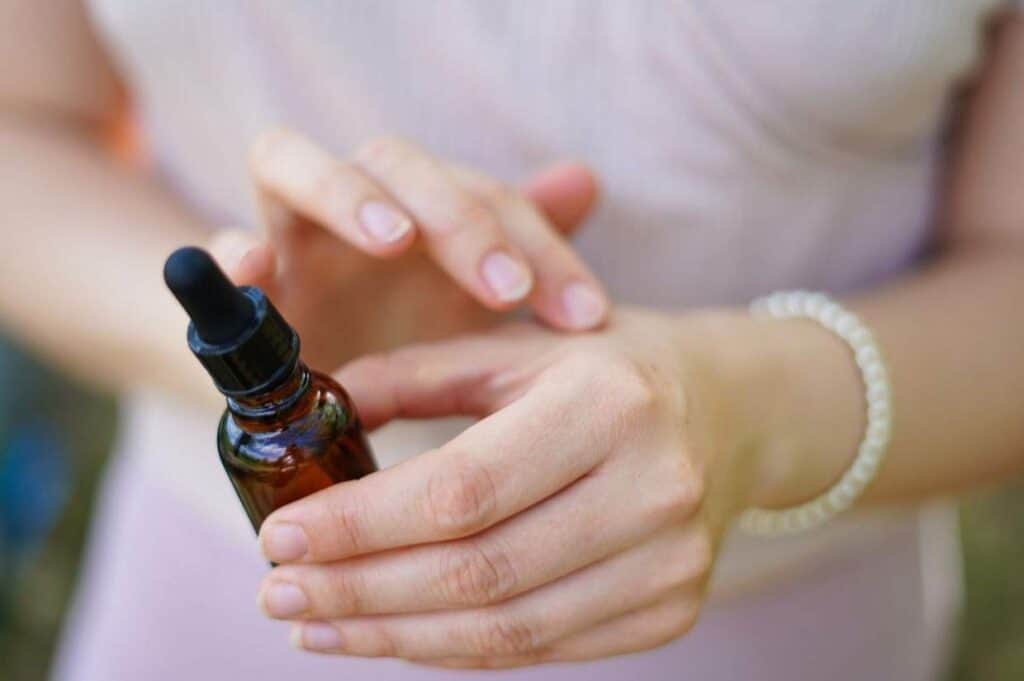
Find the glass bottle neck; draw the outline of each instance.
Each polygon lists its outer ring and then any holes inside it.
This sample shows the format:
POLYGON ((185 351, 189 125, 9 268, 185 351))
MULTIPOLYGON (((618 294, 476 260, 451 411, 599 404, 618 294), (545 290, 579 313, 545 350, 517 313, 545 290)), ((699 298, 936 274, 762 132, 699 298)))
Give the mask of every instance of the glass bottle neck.
POLYGON ((303 396, 307 394, 311 384, 310 373, 307 367, 300 361, 296 361, 295 365, 285 380, 275 388, 267 392, 243 398, 227 398, 228 409, 235 415, 244 419, 258 419, 280 418, 301 402, 303 396))

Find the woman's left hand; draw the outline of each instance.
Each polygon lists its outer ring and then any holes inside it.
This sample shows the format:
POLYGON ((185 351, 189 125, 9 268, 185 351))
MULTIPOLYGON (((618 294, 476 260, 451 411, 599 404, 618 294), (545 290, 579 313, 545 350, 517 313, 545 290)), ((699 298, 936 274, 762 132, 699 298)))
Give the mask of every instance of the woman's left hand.
POLYGON ((370 428, 397 417, 420 418, 460 414, 484 417, 446 445, 363 479, 339 484, 276 511, 263 525, 259 540, 267 558, 282 564, 266 576, 259 595, 262 608, 272 617, 294 620, 293 643, 303 649, 357 656, 391 656, 444 665, 494 667, 596 658, 652 648, 682 635, 697 619, 718 541, 734 513, 746 504, 752 459, 728 413, 727 373, 718 365, 715 317, 693 319, 619 310, 604 332, 569 336, 518 323, 481 336, 409 348, 356 361, 343 369, 338 378, 349 388, 370 428))

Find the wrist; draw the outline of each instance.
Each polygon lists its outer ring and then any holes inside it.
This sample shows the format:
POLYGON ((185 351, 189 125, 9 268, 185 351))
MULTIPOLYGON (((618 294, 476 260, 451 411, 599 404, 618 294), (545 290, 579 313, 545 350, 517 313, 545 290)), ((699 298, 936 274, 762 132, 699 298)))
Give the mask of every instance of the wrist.
POLYGON ((840 339, 813 322, 802 320, 768 320, 752 318, 745 310, 701 313, 701 346, 709 378, 715 385, 714 438, 723 471, 720 476, 732 479, 731 488, 745 507, 786 508, 806 501, 829 489, 853 460, 864 426, 863 387, 847 347, 840 339))

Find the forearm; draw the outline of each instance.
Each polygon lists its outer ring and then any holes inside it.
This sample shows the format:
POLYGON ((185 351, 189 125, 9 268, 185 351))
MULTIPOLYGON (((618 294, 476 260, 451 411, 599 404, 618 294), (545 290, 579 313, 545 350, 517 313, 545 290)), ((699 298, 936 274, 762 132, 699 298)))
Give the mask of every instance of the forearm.
MULTIPOLYGON (((1024 382, 1024 196, 1019 188, 1024 150, 1024 98, 1019 87, 1024 71, 1024 20, 1008 15, 992 34, 987 61, 977 74, 968 104, 959 117, 937 212, 945 248, 934 262, 880 290, 845 301, 872 328, 890 368, 894 404, 894 427, 887 459, 864 496, 863 502, 900 500, 953 492, 999 478, 1024 469, 1024 403, 1018 390, 1024 382)), ((827 489, 851 463, 865 426, 864 389, 849 351, 840 340, 810 321, 763 321, 735 334, 733 360, 746 369, 737 373, 749 427, 747 449, 759 452, 755 503, 779 507, 805 500, 827 489)))
POLYGON ((112 388, 147 383, 202 400, 210 394, 194 361, 188 355, 183 342, 185 319, 159 280, 163 259, 176 245, 207 238, 199 221, 152 181, 114 161, 87 129, 37 116, 32 121, 5 113, 0 117, 0 204, 3 208, 4 247, 0 250, 0 317, 5 329, 32 348, 77 374, 112 388))
MULTIPOLYGON (((882 348, 891 374, 895 418, 888 458, 863 500, 889 502, 954 492, 1011 474, 1024 468, 1024 404, 1018 390, 1024 383, 1024 257, 1020 253, 988 251, 952 253, 920 272, 882 290, 846 302, 872 328, 882 348)), ((850 465, 863 432, 865 419, 864 390, 850 352, 841 340, 811 321, 738 321, 727 347, 740 398, 738 407, 746 443, 758 461, 753 497, 757 505, 780 507, 804 501, 829 488, 850 465)))

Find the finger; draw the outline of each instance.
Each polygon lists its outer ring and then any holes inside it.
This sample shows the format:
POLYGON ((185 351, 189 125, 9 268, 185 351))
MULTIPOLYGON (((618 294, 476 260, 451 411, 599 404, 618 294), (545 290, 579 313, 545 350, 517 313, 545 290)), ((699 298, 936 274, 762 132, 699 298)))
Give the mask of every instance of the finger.
POLYGON ((692 548, 684 530, 667 531, 648 543, 498 605, 486 608, 407 615, 387 615, 349 618, 330 622, 298 623, 293 639, 301 648, 361 656, 390 656, 408 658, 473 657, 499 657, 537 654, 558 641, 605 621, 685 590, 695 595, 702 572, 691 569, 667 569, 674 558, 693 562, 680 548, 692 548), (334 640, 327 639, 333 629, 334 640))
POLYGON ((507 228, 509 236, 524 254, 534 271, 537 282, 529 303, 537 316, 556 328, 571 330, 587 330, 598 326, 605 321, 609 308, 607 297, 602 286, 567 241, 553 230, 534 205, 519 194, 502 194, 493 200, 494 209, 507 228))
MULTIPOLYGON (((536 207, 555 230, 566 236, 576 231, 590 212, 597 200, 599 192, 597 181, 591 170, 585 164, 569 161, 559 161, 539 171, 522 184, 521 191, 536 207)), ((449 162, 448 166, 458 181, 480 195, 486 195, 499 185, 494 179, 463 165, 449 162)))
POLYGON ((216 233, 209 243, 209 251, 221 267, 237 285, 250 285, 265 288, 273 279, 275 272, 275 261, 273 253, 269 245, 250 232, 237 229, 225 229, 216 233))
POLYGON ((396 418, 427 418, 447 416, 483 416, 500 408, 522 393, 530 376, 526 370, 512 371, 512 367, 521 366, 532 359, 538 369, 542 366, 552 342, 552 335, 537 333, 532 324, 508 324, 487 334, 447 341, 409 346, 393 352, 362 357, 347 364, 335 374, 357 404, 364 427, 372 429, 396 418))
MULTIPOLYGON (((582 330, 593 328, 604 321, 609 307, 607 297, 599 283, 574 250, 543 215, 535 204, 522 193, 508 188, 496 181, 467 169, 453 166, 455 176, 493 209, 511 240, 520 248, 533 270, 537 281, 531 300, 531 306, 540 318, 557 329, 582 330)), ((579 210, 579 206, 562 206, 562 195, 567 193, 571 200, 573 192, 586 192, 587 188, 571 186, 581 184, 580 170, 568 169, 549 171, 553 181, 541 177, 537 185, 557 210, 566 208, 579 210), (558 181, 567 186, 559 188, 558 181)))
POLYGON ((325 564, 292 564, 278 567, 263 580, 259 600, 267 616, 283 619, 332 619, 354 615, 411 613, 495 604, 565 576, 642 541, 679 517, 677 510, 657 501, 657 493, 635 499, 624 512, 608 514, 606 500, 628 494, 635 488, 654 489, 659 481, 642 479, 645 472, 625 471, 620 475, 609 471, 583 478, 570 487, 483 533, 455 541, 426 545, 325 564), (302 593, 302 602, 288 594, 302 593))
MULTIPOLYGON (((253 145, 250 157, 250 168, 258 190, 287 207, 302 216, 325 227, 348 243, 369 254, 380 257, 393 256, 406 250, 415 238, 414 222, 402 206, 373 180, 358 168, 337 158, 303 136, 285 129, 274 129, 261 134, 253 145)), ((280 228, 290 225, 294 221, 270 219, 271 225, 280 228)))
POLYGON ((462 433, 443 447, 356 481, 340 483, 274 511, 259 530, 262 549, 270 562, 326 562, 398 547, 448 540, 472 535, 544 499, 588 472, 606 455, 607 424, 589 414, 567 417, 577 399, 577 391, 562 380, 534 384, 527 394, 462 433))
POLYGON ((553 644, 544 656, 545 661, 558 662, 579 661, 649 650, 670 642, 688 633, 696 623, 702 600, 691 591, 685 591, 678 596, 653 606, 623 615, 602 624, 590 630, 566 638, 553 644))
POLYGON ((493 309, 506 309, 525 299, 532 289, 534 274, 519 249, 507 237, 498 218, 486 203, 463 188, 454 180, 448 167, 411 143, 395 138, 380 138, 363 146, 353 155, 354 163, 385 188, 415 216, 426 248, 432 257, 456 282, 484 305, 493 309))
POLYGON ((621 615, 586 631, 562 639, 539 651, 525 655, 483 658, 447 658, 415 661, 420 664, 450 668, 501 669, 556 662, 574 662, 592 660, 653 649, 680 638, 692 629, 699 613, 700 601, 687 591, 653 605, 621 615))
POLYGON ((273 283, 276 272, 276 256, 271 245, 267 243, 260 243, 248 251, 239 262, 232 278, 237 285, 245 285, 261 287, 268 295, 273 295, 273 283))
POLYGON ((573 233, 590 213, 599 196, 599 189, 597 181, 591 170, 584 164, 566 161, 554 164, 542 170, 527 180, 522 188, 525 195, 534 202, 550 223, 560 232, 567 235, 573 233))
POLYGON ((261 242, 253 233, 240 229, 222 229, 213 234, 208 244, 208 251, 221 268, 230 275, 247 253, 261 242))

